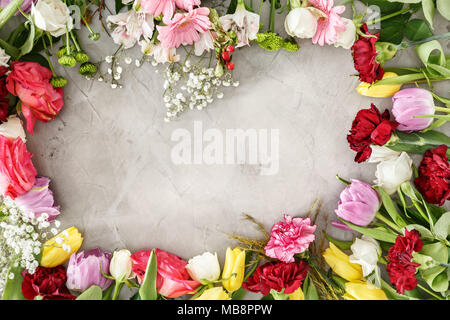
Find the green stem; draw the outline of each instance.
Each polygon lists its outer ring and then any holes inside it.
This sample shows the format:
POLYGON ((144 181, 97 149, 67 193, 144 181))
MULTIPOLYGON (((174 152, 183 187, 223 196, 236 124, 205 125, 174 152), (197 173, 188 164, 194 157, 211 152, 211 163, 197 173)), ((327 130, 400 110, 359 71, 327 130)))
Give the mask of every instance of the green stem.
POLYGON ((445 299, 437 295, 433 292, 425 288, 425 287, 418 283, 417 286, 418 287, 435 298, 439 300, 443 300, 445 299))
POLYGON ((276 0, 272 0, 271 5, 271 20, 270 31, 273 32, 274 32, 275 15, 275 6, 276 0))
POLYGON ((406 8, 401 10, 390 14, 373 20, 369 21, 366 22, 366 25, 372 25, 378 22, 380 22, 391 18, 404 13, 413 9, 409 7, 406 8))
POLYGON ((85 16, 81 16, 81 18, 91 34, 94 34, 94 32, 90 26, 89 24, 84 17, 85 16))
POLYGON ((124 282, 120 282, 116 280, 114 289, 113 293, 112 300, 117 300, 118 297, 123 286, 124 282))
POLYGON ((70 46, 70 42, 69 35, 68 27, 66 25, 66 54, 69 55, 71 54, 70 46))
POLYGON ((41 38, 44 48, 44 50, 46 57, 47 60, 50 68, 52 72, 53 76, 56 76, 56 73, 53 66, 51 61, 50 58, 47 46, 45 42, 44 38, 45 37, 41 38))
POLYGON ((446 113, 450 113, 450 108, 446 108, 440 107, 435 106, 435 110, 437 111, 446 113))
POLYGON ((414 200, 412 201, 415 207, 423 218, 430 224, 430 221, 428 217, 423 211, 418 204, 417 201, 414 200))
POLYGON ((72 41, 74 44, 78 52, 82 51, 82 50, 73 32, 74 31, 70 31, 70 35, 72 39, 72 41))
POLYGON ((261 16, 262 7, 263 3, 264 0, 261 0, 260 3, 258 13, 259 16, 261 16))
POLYGON ((398 226, 394 223, 382 215, 381 213, 377 212, 376 214, 376 218, 380 220, 386 224, 391 228, 397 232, 400 233, 400 230, 398 226))
POLYGON ((450 36, 450 32, 448 32, 446 33, 432 36, 425 39, 416 41, 408 42, 403 42, 398 45, 397 44, 397 49, 403 49, 414 46, 424 43, 444 38, 449 38, 450 36))

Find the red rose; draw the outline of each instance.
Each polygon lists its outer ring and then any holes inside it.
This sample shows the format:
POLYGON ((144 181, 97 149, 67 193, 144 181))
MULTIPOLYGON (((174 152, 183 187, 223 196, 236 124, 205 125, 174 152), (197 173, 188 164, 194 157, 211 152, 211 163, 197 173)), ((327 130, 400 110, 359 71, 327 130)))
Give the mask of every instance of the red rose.
POLYGON ((32 153, 28 152, 26 146, 20 137, 17 137, 14 141, 0 134, 0 191, 3 196, 8 196, 13 199, 20 195, 25 193, 32 188, 36 181, 36 176, 37 172, 31 160, 32 153))
POLYGON ((63 92, 62 88, 55 88, 51 85, 50 80, 52 76, 52 72, 48 69, 35 62, 20 62, 14 61, 11 65, 11 72, 8 76, 6 82, 7 88, 10 93, 18 97, 22 102, 22 111, 27 121, 27 130, 33 134, 33 129, 36 119, 46 122, 54 119, 63 106, 63 92))
POLYGON ((376 144, 381 146, 387 143, 391 137, 392 134, 398 125, 395 121, 390 121, 390 115, 387 109, 382 115, 377 107, 372 103, 370 109, 364 109, 359 111, 354 119, 350 133, 347 137, 351 149, 358 152, 355 158, 355 162, 364 162, 369 158, 372 152, 371 144, 376 144))
POLYGON ((33 300, 38 296, 43 300, 73 300, 77 297, 71 295, 65 284, 66 284, 67 277, 65 269, 63 266, 58 266, 54 268, 37 267, 35 273, 31 274, 26 270, 22 271, 22 275, 24 279, 22 283, 22 294, 26 299, 33 300))
MULTIPOLYGON (((159 249, 155 249, 157 261, 157 284, 158 293, 165 297, 172 298, 176 298, 194 291, 200 284, 200 282, 191 279, 185 267, 187 262, 175 255, 159 249)), ((141 250, 130 256, 133 262, 132 270, 137 276, 139 284, 140 282, 141 284, 145 276, 145 272, 150 254, 151 251, 147 251, 141 250)))
POLYGON ((272 289, 280 293, 284 288, 284 293, 288 294, 292 293, 299 288, 306 277, 309 270, 309 266, 303 259, 299 263, 269 262, 262 265, 257 268, 252 276, 242 285, 244 289, 253 292, 260 292, 266 297, 272 289))
POLYGON ((404 290, 413 290, 417 285, 417 279, 415 278, 416 268, 421 265, 412 261, 412 252, 418 252, 422 249, 423 243, 420 237, 420 233, 415 230, 409 231, 405 229, 405 236, 397 236, 395 243, 388 251, 388 256, 387 271, 389 275, 391 283, 393 283, 399 293, 404 294, 404 290))
POLYGON ((419 167, 419 176, 414 181, 417 188, 427 202, 440 205, 441 207, 450 197, 450 167, 446 153, 447 149, 447 145, 442 145, 427 151, 424 155, 419 167))
POLYGON ((354 61, 355 68, 359 73, 359 77, 360 81, 369 83, 371 84, 377 80, 381 80, 384 74, 384 70, 381 66, 376 60, 378 54, 376 50, 375 45, 379 38, 379 33, 375 35, 372 35, 368 32, 367 24, 363 24, 361 28, 362 32, 367 35, 371 35, 370 37, 364 37, 360 35, 358 40, 354 43, 351 49, 354 61))
POLYGON ((9 100, 6 98, 4 98, 0 97, 0 123, 8 121, 7 120, 7 118, 9 114, 9 100))

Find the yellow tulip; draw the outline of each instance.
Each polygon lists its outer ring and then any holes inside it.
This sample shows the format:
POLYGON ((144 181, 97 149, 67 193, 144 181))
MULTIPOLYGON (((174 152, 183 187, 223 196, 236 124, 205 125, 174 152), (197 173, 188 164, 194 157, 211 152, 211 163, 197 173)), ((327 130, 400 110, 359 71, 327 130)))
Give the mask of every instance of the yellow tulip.
MULTIPOLYGON (((371 84, 365 82, 361 82, 356 89, 359 94, 370 97, 391 97, 401 89, 402 84, 384 85, 377 85, 375 86, 371 84)), ((395 73, 391 72, 386 72, 383 76, 382 80, 395 77, 399 76, 395 73)))
POLYGON ((222 275, 222 279, 228 279, 222 282, 225 289, 229 292, 233 292, 237 290, 241 287, 244 278, 245 268, 245 250, 241 250, 238 248, 233 249, 227 248, 225 262, 222 275))
POLYGON ((221 287, 216 287, 205 290, 198 298, 194 299, 196 300, 231 300, 231 296, 221 287))
POLYGON ((45 242, 42 254, 41 262, 41 266, 46 267, 55 267, 64 263, 69 260, 71 254, 78 251, 81 246, 83 239, 78 229, 74 227, 70 227, 54 237, 45 242))
POLYGON ((340 250, 332 243, 330 241, 329 246, 323 254, 324 259, 334 272, 341 277, 349 281, 359 280, 363 279, 363 274, 361 266, 359 264, 351 263, 348 256, 340 250))
POLYGON ((289 295, 289 300, 305 300, 304 294, 302 289, 300 286, 297 290, 290 294, 289 295))
POLYGON ((372 284, 364 281, 353 281, 345 284, 345 288, 346 292, 343 297, 348 300, 387 300, 387 297, 385 293, 382 289, 378 288, 372 284))

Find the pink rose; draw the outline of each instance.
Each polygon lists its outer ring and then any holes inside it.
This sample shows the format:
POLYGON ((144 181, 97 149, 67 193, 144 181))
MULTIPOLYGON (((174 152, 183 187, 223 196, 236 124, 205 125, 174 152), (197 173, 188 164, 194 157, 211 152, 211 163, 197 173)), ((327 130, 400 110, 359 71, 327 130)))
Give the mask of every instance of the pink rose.
POLYGON ((55 88, 51 85, 50 80, 52 76, 52 72, 48 69, 35 62, 20 62, 14 61, 11 65, 11 73, 7 76, 6 84, 8 91, 19 98, 22 102, 22 111, 27 121, 27 130, 33 134, 33 129, 36 119, 45 122, 53 120, 64 105, 63 98, 63 92, 62 88, 55 88))
MULTIPOLYGON (((157 260, 157 285, 158 293, 165 297, 172 298, 176 298, 188 294, 196 289, 200 284, 200 282, 191 279, 185 267, 188 263, 175 255, 159 249, 155 249, 157 260)), ((142 250, 135 253, 131 256, 133 263, 132 271, 137 275, 138 282, 141 284, 145 276, 145 272, 150 254, 151 251, 146 251, 142 250)))
POLYGON ((0 191, 5 197, 8 196, 13 199, 20 195, 24 194, 32 188, 36 181, 36 176, 37 172, 31 160, 32 153, 28 152, 24 143, 19 136, 15 140, 11 140, 0 134, 0 191))
POLYGON ((281 221, 272 227, 270 239, 265 248, 265 254, 269 257, 275 258, 286 263, 290 263, 295 261, 294 256, 296 254, 301 253, 308 249, 310 243, 314 241, 315 237, 314 233, 316 229, 315 225, 311 226, 311 222, 310 218, 293 218, 288 215, 284 215, 285 222, 281 221))

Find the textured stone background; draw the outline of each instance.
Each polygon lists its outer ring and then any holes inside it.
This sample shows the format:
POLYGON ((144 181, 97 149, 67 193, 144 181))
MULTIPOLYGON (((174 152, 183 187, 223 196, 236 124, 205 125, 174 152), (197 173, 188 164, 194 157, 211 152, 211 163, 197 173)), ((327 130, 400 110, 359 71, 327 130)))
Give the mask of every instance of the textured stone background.
MULTIPOLYGON (((356 178, 371 182, 374 178, 375 165, 353 163, 354 153, 347 145, 346 136, 356 112, 374 102, 380 109, 391 108, 391 100, 362 97, 354 89, 358 85, 350 51, 330 46, 319 47, 304 39, 298 52, 267 52, 255 45, 238 50, 234 55, 235 77, 242 84, 237 88, 226 88, 224 99, 216 101, 208 110, 187 112, 179 121, 164 123, 165 108, 162 99, 162 78, 149 63, 138 69, 132 65, 125 69, 122 81, 124 88, 114 90, 103 83, 85 80, 74 70, 60 72, 70 80, 65 90, 65 105, 55 121, 46 124, 37 122, 34 136, 29 136, 28 147, 35 154, 34 161, 40 175, 52 177, 51 187, 62 210, 61 220, 64 228, 75 224, 84 234, 83 249, 98 247, 110 250, 125 248, 135 250, 159 247, 187 259, 206 250, 217 251, 222 261, 227 246, 234 245, 224 234, 233 233, 250 236, 257 234, 252 226, 241 219, 241 212, 249 213, 269 227, 287 213, 294 216, 304 216, 317 196, 323 200, 321 227, 334 218, 334 210, 343 185, 334 178, 337 173, 346 178, 356 178), (171 140, 171 133, 178 128, 185 128, 192 132, 194 120, 202 121, 204 128, 233 129, 279 129, 280 147, 280 168, 278 174, 264 177, 248 165, 174 165, 169 154, 176 143, 171 140)), ((97 60, 113 53, 116 47, 104 33, 102 39, 95 43, 82 36, 85 50, 97 60)), ((388 65, 415 66, 420 64, 412 50, 404 50, 388 65)), ((436 21, 436 33, 448 32, 448 23, 439 17, 436 21)), ((328 226, 326 230, 336 236, 349 239, 351 235, 328 226)), ((440 93, 448 95, 448 83, 440 85, 440 93)), ((133 57, 140 57, 136 47, 127 54, 133 57)), ((283 19, 278 17, 277 30, 283 30, 283 19)), ((447 51, 450 44, 442 42, 447 51)), ((345 16, 351 16, 349 6, 345 16)))

